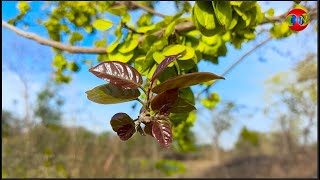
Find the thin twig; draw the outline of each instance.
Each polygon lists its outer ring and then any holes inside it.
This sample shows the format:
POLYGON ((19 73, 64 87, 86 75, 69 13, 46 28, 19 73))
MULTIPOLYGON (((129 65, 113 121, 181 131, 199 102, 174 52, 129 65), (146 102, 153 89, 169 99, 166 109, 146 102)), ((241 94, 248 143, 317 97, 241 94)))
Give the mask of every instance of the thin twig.
POLYGON ((129 30, 134 33, 138 34, 142 34, 142 35, 145 33, 138 32, 134 29, 130 27, 125 23, 121 24, 123 25, 123 27, 129 30))
MULTIPOLYGON (((246 57, 251 53, 269 41, 274 37, 270 36, 264 40, 248 51, 244 54, 234 63, 226 70, 223 72, 221 76, 224 76, 229 72, 239 63, 246 57)), ((213 83, 208 86, 200 92, 198 94, 196 98, 197 99, 199 98, 202 93, 207 92, 210 88, 216 81, 213 82, 213 83)))
POLYGON ((149 13, 163 17, 167 16, 163 14, 154 10, 154 9, 148 7, 140 4, 136 2, 132 1, 131 0, 131 5, 132 3, 135 7, 136 6, 149 13))
POLYGON ((44 38, 33 33, 24 31, 2 20, 2 26, 7 28, 17 33, 17 34, 26 38, 34 40, 41 44, 49 46, 62 50, 67 51, 73 53, 78 53, 97 54, 106 54, 106 48, 101 47, 97 48, 84 47, 80 47, 63 44, 63 43, 44 38))
POLYGON ((145 105, 143 101, 138 98, 135 99, 142 104, 144 106, 145 105))

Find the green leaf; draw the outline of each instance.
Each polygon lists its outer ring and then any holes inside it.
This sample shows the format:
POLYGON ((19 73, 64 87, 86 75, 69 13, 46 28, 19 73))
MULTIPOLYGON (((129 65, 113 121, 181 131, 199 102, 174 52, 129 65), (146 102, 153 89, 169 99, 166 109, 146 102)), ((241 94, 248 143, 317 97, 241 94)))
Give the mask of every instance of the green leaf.
POLYGON ((194 14, 195 8, 193 8, 192 19, 193 22, 195 26, 203 35, 208 36, 212 36, 223 31, 222 26, 220 26, 217 20, 216 21, 216 17, 214 20, 214 24, 218 25, 213 29, 208 29, 200 24, 197 19, 195 15, 194 14))
POLYGON ((196 18, 199 24, 208 30, 212 30, 216 28, 214 13, 213 7, 211 2, 209 1, 196 1, 194 5, 194 15, 196 18))
POLYGON ((267 12, 268 15, 270 16, 274 16, 274 9, 272 8, 270 8, 267 12))
POLYGON ((211 109, 215 107, 220 100, 220 98, 218 94, 216 93, 211 93, 209 97, 201 100, 201 102, 206 108, 211 109))
POLYGON ((185 100, 194 105, 195 103, 194 93, 193 92, 189 86, 188 88, 180 89, 179 92, 179 97, 185 100))
POLYGON ((206 43, 208 45, 215 45, 220 46, 221 42, 221 36, 219 35, 215 35, 210 37, 204 36, 201 37, 201 38, 205 44, 206 43))
POLYGON ((152 79, 152 77, 157 68, 157 66, 155 63, 149 71, 147 77, 148 79, 152 79))
POLYGON ((106 10, 110 13, 118 16, 123 16, 127 14, 127 7, 124 5, 118 5, 116 6, 111 6, 106 10))
POLYGON ((81 33, 77 32, 72 32, 69 39, 70 44, 74 45, 75 42, 80 41, 83 39, 83 35, 81 33))
POLYGON ((197 63, 195 60, 195 58, 186 60, 178 61, 177 60, 178 67, 179 65, 180 70, 185 71, 187 71, 193 68, 197 63))
POLYGON ((147 33, 147 32, 155 29, 156 28, 156 24, 151 24, 153 25, 143 26, 138 28, 135 30, 139 33, 147 33))
POLYGON ((240 1, 230 1, 230 5, 241 7, 239 6, 243 3, 240 1))
POLYGON ((270 32, 272 36, 279 39, 282 38, 289 36, 291 31, 289 29, 289 24, 286 22, 283 23, 279 25, 275 24, 271 29, 270 32))
POLYGON ((180 97, 178 97, 174 104, 173 104, 169 110, 172 113, 186 113, 190 112, 194 110, 196 110, 196 108, 190 103, 180 97))
POLYGON ((67 61, 64 57, 64 56, 60 54, 56 54, 54 57, 54 59, 52 63, 52 65, 58 69, 58 70, 62 70, 66 68, 68 62, 67 61))
POLYGON ((110 20, 102 19, 98 19, 94 21, 92 25, 94 25, 92 26, 98 30, 103 31, 110 29, 112 26, 112 22, 110 20))
POLYGON ((139 42, 139 35, 135 34, 134 33, 131 37, 131 38, 126 39, 126 41, 122 44, 120 46, 118 50, 119 50, 119 52, 123 53, 127 53, 133 50, 138 46, 139 42))
POLYGON ((92 33, 93 31, 93 30, 92 26, 88 25, 89 26, 85 26, 84 29, 87 33, 92 33))
POLYGON ((29 2, 23 1, 19 1, 17 5, 17 6, 20 11, 20 12, 25 13, 31 9, 29 4, 27 3, 29 2))
POLYGON ((140 93, 141 92, 137 89, 124 89, 114 85, 110 84, 106 84, 95 87, 92 90, 86 91, 87 97, 90 100, 97 103, 102 104, 113 104, 131 101, 139 97, 140 93))
POLYGON ((168 42, 167 38, 160 38, 151 34, 152 35, 147 35, 143 42, 142 42, 141 46, 140 46, 143 50, 148 52, 150 49, 151 48, 152 48, 157 51, 159 51, 163 49, 163 47, 165 47, 168 43, 168 42))
POLYGON ((66 75, 68 76, 61 74, 63 73, 58 73, 57 72, 56 77, 55 79, 57 83, 69 83, 71 80, 71 76, 70 75, 66 75))
POLYGON ((252 15, 251 14, 247 14, 246 18, 247 17, 246 21, 245 19, 246 26, 247 28, 250 24, 252 17, 252 15))
POLYGON ((139 27, 146 26, 147 26, 151 24, 151 18, 154 17, 150 14, 142 14, 138 21, 137 20, 137 24, 139 27))
POLYGON ((235 12, 240 16, 245 16, 245 14, 242 9, 239 8, 241 7, 234 7, 235 12))
POLYGON ((165 31, 164 36, 165 37, 167 38, 168 37, 173 33, 175 29, 176 21, 174 21, 170 23, 167 27, 165 31))
POLYGON ((222 40, 225 41, 230 41, 231 39, 231 32, 229 31, 227 32, 222 36, 222 40))
POLYGON ((74 72, 78 72, 80 68, 75 62, 72 62, 68 64, 68 69, 74 72))
POLYGON ((240 6, 241 9, 245 11, 247 11, 253 7, 256 3, 256 1, 246 1, 242 2, 242 4, 240 6))
POLYGON ((192 59, 195 55, 195 50, 191 47, 185 46, 186 49, 184 54, 181 55, 183 56, 177 59, 179 60, 187 60, 192 59))
POLYGON ((208 72, 197 72, 195 73, 191 73, 178 76, 167 80, 159 85, 156 86, 151 90, 156 93, 160 93, 165 91, 169 89, 180 88, 184 88, 198 84, 204 82, 216 79, 226 79, 222 77, 208 72))
POLYGON ((110 60, 114 60, 125 63, 129 62, 134 55, 134 51, 129 52, 127 53, 123 53, 115 51, 112 51, 114 52, 108 54, 108 59, 110 60))
POLYGON ((142 77, 138 71, 132 67, 127 64, 121 62, 115 61, 110 61, 106 62, 103 62, 89 69, 89 72, 93 73, 94 75, 115 85, 121 87, 125 89, 135 89, 141 86, 142 84, 142 77))
POLYGON ((106 47, 107 43, 106 39, 100 39, 102 40, 98 40, 94 41, 95 48, 96 47, 106 47))
POLYGON ((135 132, 135 126, 134 122, 127 114, 123 113, 116 113, 112 118, 110 122, 113 129, 117 133, 121 140, 125 141, 129 139, 135 132))
POLYGON ((177 72, 174 66, 172 67, 168 67, 161 73, 157 79, 161 82, 162 82, 172 77, 177 76, 177 72))
POLYGON ((148 70, 152 67, 154 61, 153 60, 153 59, 146 60, 146 56, 141 56, 137 57, 134 61, 134 66, 137 71, 141 74, 145 76, 148 74, 148 70))
MULTIPOLYGON (((153 54, 153 59, 159 64, 164 60, 165 60, 166 57, 161 53, 158 51, 154 53, 153 54)), ((172 61, 168 66, 168 67, 172 67, 174 64, 172 61)))
POLYGON ((128 14, 125 14, 125 15, 122 19, 121 21, 124 23, 129 23, 131 18, 130 14, 126 13, 128 14))
POLYGON ((239 17, 237 13, 234 11, 233 11, 232 15, 232 19, 230 23, 229 30, 233 29, 237 24, 238 20, 238 16, 239 17))
POLYGON ((166 47, 165 47, 162 52, 163 55, 166 56, 176 55, 181 53, 185 51, 186 49, 186 47, 182 45, 170 45, 166 47))
POLYGON ((117 47, 119 45, 120 39, 115 40, 112 44, 110 44, 107 48, 107 53, 112 53, 117 47))
POLYGON ((223 26, 224 26, 225 30, 228 30, 230 26, 232 19, 232 9, 230 3, 226 1, 217 1, 214 10, 216 17, 219 23, 223 26))

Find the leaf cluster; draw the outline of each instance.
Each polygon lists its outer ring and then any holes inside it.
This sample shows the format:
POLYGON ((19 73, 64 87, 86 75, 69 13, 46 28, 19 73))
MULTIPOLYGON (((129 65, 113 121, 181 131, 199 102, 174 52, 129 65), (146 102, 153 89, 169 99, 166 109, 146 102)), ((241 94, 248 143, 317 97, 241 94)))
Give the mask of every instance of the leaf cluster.
POLYGON ((155 138, 162 147, 169 147, 172 142, 172 136, 173 137, 171 121, 169 117, 171 113, 188 113, 196 109, 192 103, 185 99, 183 93, 179 93, 179 89, 184 89, 197 84, 212 80, 220 79, 224 79, 223 77, 207 72, 198 72, 181 75, 171 78, 161 83, 156 84, 157 79, 170 63, 174 62, 178 58, 185 56, 181 55, 182 51, 178 51, 178 54, 166 56, 164 58, 154 72, 150 79, 148 78, 145 84, 147 87, 143 87, 142 75, 134 68, 122 62, 114 61, 103 62, 89 69, 89 71, 98 77, 108 82, 108 84, 101 85, 86 92, 88 99, 99 104, 111 104, 137 100, 142 103, 143 107, 141 108, 139 116, 134 121, 131 117, 124 113, 118 113, 113 116, 110 121, 112 128, 123 141, 127 140, 137 131, 142 135, 149 135, 155 138), (137 89, 140 88, 146 97, 144 103, 139 98, 141 92, 137 89), (140 127, 143 123, 144 128, 140 127))

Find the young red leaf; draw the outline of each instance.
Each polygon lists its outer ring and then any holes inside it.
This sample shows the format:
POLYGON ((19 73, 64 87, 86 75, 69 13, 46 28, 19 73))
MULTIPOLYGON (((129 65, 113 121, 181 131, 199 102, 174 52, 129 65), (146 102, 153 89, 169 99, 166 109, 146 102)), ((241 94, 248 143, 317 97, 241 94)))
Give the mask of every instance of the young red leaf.
POLYGON ((91 90, 87 91, 86 90, 87 98, 90 100, 97 103, 102 104, 113 104, 125 102, 133 100, 139 97, 141 92, 137 89, 123 89, 119 87, 112 84, 105 84, 96 87, 91 90))
POLYGON ((171 145, 172 141, 172 131, 169 122, 164 120, 158 120, 154 122, 152 126, 152 133, 153 137, 155 137, 160 145, 167 148, 171 145))
POLYGON ((168 65, 176 59, 182 56, 178 54, 178 55, 167 56, 157 67, 151 79, 151 81, 154 81, 160 74, 160 73, 166 69, 168 65))
POLYGON ((149 135, 153 137, 152 132, 152 128, 153 122, 152 121, 148 123, 147 123, 144 128, 144 132, 149 135))
POLYGON ((121 140, 125 141, 129 139, 135 132, 135 127, 131 124, 127 124, 122 126, 118 129, 117 133, 121 140))
POLYGON ((160 84, 156 86, 151 90, 156 93, 160 93, 170 89, 179 88, 184 88, 208 81, 216 79, 226 79, 223 77, 219 76, 212 73, 206 72, 194 72, 196 73, 191 73, 178 76, 171 78, 160 84))
POLYGON ((135 132, 135 125, 133 120, 125 113, 116 113, 112 118, 110 122, 113 130, 117 133, 121 140, 128 140, 135 132))
POLYGON ((125 89, 137 89, 142 83, 142 77, 140 73, 137 70, 130 66, 124 63, 115 61, 109 61, 107 62, 103 62, 89 69, 89 71, 98 77, 107 81, 111 83, 112 84, 116 85, 125 89))
POLYGON ((151 106, 152 110, 156 111, 160 111, 161 114, 169 114, 168 111, 175 102, 178 97, 178 88, 174 88, 176 89, 171 89, 161 93, 154 97, 151 102, 151 106))
POLYGON ((179 97, 178 97, 174 104, 173 104, 169 110, 172 113, 186 113, 190 112, 194 110, 196 110, 195 106, 194 106, 190 103, 183 99, 179 97))

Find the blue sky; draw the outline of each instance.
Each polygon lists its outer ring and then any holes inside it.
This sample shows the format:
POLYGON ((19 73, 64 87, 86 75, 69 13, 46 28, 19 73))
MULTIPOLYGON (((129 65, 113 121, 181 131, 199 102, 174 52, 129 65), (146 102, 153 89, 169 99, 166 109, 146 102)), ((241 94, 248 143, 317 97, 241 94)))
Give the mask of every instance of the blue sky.
MULTIPOLYGON (((308 52, 317 52, 317 34, 312 28, 308 27, 303 31, 286 39, 278 40, 272 40, 266 45, 256 51, 248 56, 229 73, 225 76, 226 80, 216 83, 210 90, 219 93, 222 100, 230 100, 240 104, 244 104, 254 111, 254 108, 264 108, 264 102, 263 95, 265 91, 263 84, 267 78, 280 71, 286 70, 303 57, 308 52), (281 55, 273 50, 275 48, 286 55, 281 55), (264 59, 263 63, 260 59, 264 59)), ((51 65, 53 53, 50 47, 41 45, 31 40, 26 39, 5 28, 2 28, 2 63, 4 66, 2 69, 2 108, 16 112, 18 116, 22 116, 24 113, 22 97, 23 87, 17 76, 4 65, 11 64, 17 67, 18 64, 24 67, 23 76, 28 79, 29 91, 32 103, 34 101, 36 93, 41 89, 51 73, 51 65), (15 105, 12 103, 14 99, 19 102, 15 105)), ((74 74, 72 82, 61 89, 60 94, 66 98, 66 103, 63 109, 65 113, 64 122, 67 125, 83 126, 96 132, 102 132, 106 130, 111 130, 109 121, 112 116, 120 111, 124 112, 133 117, 137 116, 138 112, 130 107, 135 103, 130 102, 112 105, 104 105, 96 104, 88 100, 84 92, 94 87, 104 83, 104 81, 97 78, 88 71, 88 66, 83 65, 79 73, 74 74)), ((223 147, 228 148, 232 147, 242 126, 244 125, 250 129, 265 132, 272 130, 273 125, 273 121, 265 117, 259 111, 251 118, 238 118, 231 131, 225 132, 220 140, 223 147)), ((237 50, 232 46, 228 46, 227 56, 220 58, 218 66, 202 61, 199 65, 199 71, 206 71, 220 74, 256 44, 260 42, 267 37, 267 34, 261 34, 257 39, 243 45, 241 50, 237 50)), ((209 142, 212 129, 208 126, 204 129, 203 125, 211 122, 207 119, 209 112, 201 112, 192 130, 196 131, 200 142, 209 142)), ((263 12, 272 6, 275 10, 275 15, 281 14, 287 11, 290 7, 292 2, 276 2, 260 2, 263 12)), ((6 21, 14 17, 18 12, 16 6, 16 2, 2 2, 2 19, 6 21)), ((169 15, 175 13, 174 2, 159 2, 155 10, 169 15)), ((25 20, 30 22, 35 16, 40 18, 45 13, 40 10, 42 2, 30 2, 33 12, 25 20)), ((34 32, 44 37, 48 37, 47 33, 44 27, 38 26, 29 26, 26 31, 34 32)), ((94 55, 76 55, 68 55, 69 59, 79 61, 84 58, 91 59, 96 59, 94 55)), ((131 20, 134 21, 141 15, 142 11, 138 10, 131 14, 131 20)), ((97 37, 92 37, 78 45, 85 46, 92 46, 92 40, 97 37)), ((195 86, 191 88, 197 92, 204 88, 199 86, 195 86)), ((116 17, 109 14, 106 18, 116 21, 116 17)), ((157 17, 153 20, 157 21, 162 18, 157 17)), ((108 44, 114 40, 108 39, 108 44)), ((96 35, 100 38, 103 36, 98 34, 96 35)), ((18 28, 24 28, 21 24, 18 28)))

